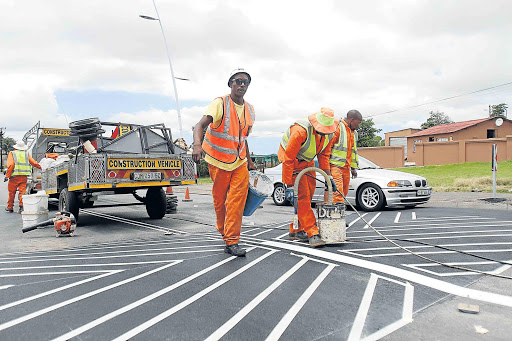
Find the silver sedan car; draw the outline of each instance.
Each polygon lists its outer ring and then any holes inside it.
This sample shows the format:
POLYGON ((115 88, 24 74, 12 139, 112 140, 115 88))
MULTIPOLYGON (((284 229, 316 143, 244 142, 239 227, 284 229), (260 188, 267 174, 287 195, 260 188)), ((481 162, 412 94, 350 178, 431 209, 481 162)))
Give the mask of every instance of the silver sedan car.
MULTIPOLYGON (((428 183, 426 178, 413 174, 398 171, 383 169, 366 158, 359 156, 359 160, 360 166, 357 178, 351 179, 347 196, 347 199, 354 205, 365 211, 374 211, 382 209, 384 207, 391 207, 400 206, 411 207, 428 202, 431 196, 432 190, 428 183)), ((289 205, 289 203, 285 198, 285 188, 282 182, 282 164, 275 167, 266 169, 265 174, 274 182, 274 191, 272 196, 276 206, 289 205)), ((324 194, 324 186, 322 182, 318 181, 314 196, 313 202, 322 202, 324 194)), ((317 179, 324 181, 321 175, 317 172, 317 179)))

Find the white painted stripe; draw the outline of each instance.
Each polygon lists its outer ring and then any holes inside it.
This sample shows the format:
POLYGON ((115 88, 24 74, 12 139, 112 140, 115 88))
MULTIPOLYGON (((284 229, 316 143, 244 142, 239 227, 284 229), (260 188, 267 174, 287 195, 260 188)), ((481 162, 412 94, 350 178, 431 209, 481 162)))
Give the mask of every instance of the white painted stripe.
POLYGON ((416 213, 414 212, 411 213, 412 217, 412 220, 416 220, 416 213))
MULTIPOLYGON (((408 224, 406 228, 398 228, 395 226, 379 226, 379 231, 412 231, 427 230, 434 229, 432 230, 441 229, 467 229, 470 233, 472 228, 491 227, 511 227, 512 225, 510 222, 507 222, 503 224, 490 223, 488 224, 482 224, 482 223, 466 225, 460 225, 461 223, 432 224, 428 224, 426 228, 424 224, 420 225, 416 225, 408 224)), ((372 231, 366 231, 356 230, 349 233, 354 234, 358 233, 365 234, 372 233, 372 231)))
POLYGON ((404 319, 401 319, 385 327, 361 340, 362 341, 374 341, 379 340, 383 337, 391 333, 412 322, 413 321, 408 321, 404 319))
POLYGON ((38 294, 13 302, 0 306, 0 311, 10 308, 14 306, 22 304, 30 301, 62 291, 86 283, 99 279, 115 274, 123 271, 121 270, 113 270, 108 273, 97 276, 83 280, 63 286, 59 286, 58 288, 51 290, 38 294))
POLYGON ((328 265, 299 298, 296 302, 283 317, 268 336, 265 340, 278 340, 284 332, 288 327, 292 321, 312 295, 328 275, 334 269, 335 265, 328 265))
MULTIPOLYGON (((233 256, 225 259, 217 263, 183 279, 176 283, 143 298, 92 321, 63 335, 62 335, 52 341, 64 341, 68 340, 109 320, 127 312, 133 309, 159 297, 174 290, 179 287, 199 277, 224 264, 237 258, 233 256)), ((253 248, 246 250, 249 251, 255 248, 253 248)))
MULTIPOLYGON (((371 258, 383 257, 400 256, 415 256, 408 252, 385 253, 383 254, 365 254, 353 252, 351 251, 343 251, 346 253, 351 254, 362 257, 371 258)), ((492 250, 458 250, 463 252, 472 253, 493 253, 512 252, 512 249, 494 249, 492 250)), ((441 251, 435 251, 416 252, 414 253, 422 255, 437 254, 452 254, 459 253, 456 251, 450 251, 445 250, 441 251)))
POLYGON ((401 212, 398 212, 395 218, 394 223, 398 223, 401 215, 401 212))
POLYGON ((52 272, 40 272, 28 273, 12 274, 8 274, 0 275, 0 278, 19 277, 38 276, 53 275, 57 275, 78 274, 95 274, 103 272, 110 272, 113 270, 99 270, 95 271, 74 271, 52 272))
MULTIPOLYGON (((458 234, 464 234, 466 235, 470 233, 475 233, 473 234, 479 233, 500 232, 512 232, 512 230, 483 230, 481 231, 459 231, 441 232, 437 232, 417 233, 395 234, 390 234, 385 236, 389 237, 408 236, 414 236, 433 235, 437 235, 458 234)), ((353 237, 349 238, 352 240, 357 239, 365 239, 369 237, 367 236, 362 236, 358 237, 353 237)), ((381 231, 379 228, 379 232, 381 231)), ((458 235, 457 238, 459 238, 458 235)))
MULTIPOLYGON (((479 246, 502 245, 512 245, 512 242, 490 242, 488 243, 468 243, 452 244, 454 243, 447 244, 429 245, 407 246, 408 249, 420 249, 424 248, 445 247, 451 247, 474 246, 479 246)), ((385 250, 389 250, 400 249, 399 247, 393 246, 387 247, 364 248, 342 250, 337 251, 362 251, 385 250)))
POLYGON ((367 229, 369 228, 369 224, 370 225, 381 215, 381 212, 378 212, 368 223, 368 224, 367 224, 362 228, 367 229))
POLYGON ((512 307, 512 297, 463 287, 406 270, 388 265, 342 255, 321 250, 304 247, 293 244, 284 243, 273 241, 267 241, 262 244, 272 247, 285 249, 303 253, 337 262, 356 266, 388 274, 392 276, 401 278, 407 281, 414 282, 446 293, 469 298, 497 304, 500 305, 512 307))
POLYGON ((363 214, 356 219, 351 222, 348 226, 349 227, 350 227, 358 221, 363 217, 364 217, 369 213, 365 213, 363 214))
MULTIPOLYGON (((169 260, 162 260, 160 261, 134 262, 122 263, 108 263, 86 264, 78 264, 58 265, 36 266, 23 267, 9 268, 0 268, 0 271, 25 270, 32 269, 39 269, 62 268, 66 268, 89 267, 101 267, 110 266, 108 267, 116 266, 139 265, 169 263, 169 260)), ((93 272, 103 272, 107 270, 99 270, 93 272)))
POLYGON ((0 286, 0 290, 8 289, 9 288, 15 286, 13 285, 2 285, 4 286, 0 286))
POLYGON ((253 228, 248 230, 247 230, 241 233, 241 235, 244 235, 250 232, 257 230, 259 230, 259 228, 253 228))
POLYGON ((289 270, 257 296, 242 309, 230 319, 204 340, 207 341, 211 341, 218 340, 226 334, 234 327, 266 298, 285 281, 290 277, 308 261, 308 258, 303 258, 289 270))
POLYGON ((278 240, 284 237, 284 236, 288 236, 289 232, 287 232, 275 238, 272 239, 278 240))
POLYGON ((445 217, 431 217, 417 218, 417 220, 437 220, 456 219, 462 219, 467 220, 468 218, 475 219, 495 219, 493 218, 488 218, 477 216, 449 216, 445 217))
POLYGON ((0 331, 11 327, 26 321, 42 315, 65 306, 71 304, 117 287, 150 275, 157 272, 161 271, 167 268, 175 265, 181 262, 180 260, 176 262, 172 262, 166 265, 127 279, 107 286, 90 292, 42 309, 38 311, 28 314, 7 322, 0 324, 0 331))
POLYGON ((269 256, 278 251, 279 250, 272 250, 261 256, 243 267, 211 285, 201 291, 164 312, 156 316, 142 324, 134 328, 114 339, 114 341, 124 340, 128 340, 161 321, 179 311, 227 282, 260 262, 269 256))
MULTIPOLYGON (((145 228, 162 232, 167 232, 169 229, 155 225, 147 224, 123 218, 113 216, 87 210, 81 210, 85 213, 94 216, 114 221, 121 222, 131 225, 145 228)), ((172 230, 170 231, 182 234, 184 233, 181 231, 176 230, 172 230)))
POLYGON ((251 235, 251 237, 257 236, 267 232, 272 231, 271 229, 267 229, 267 230, 262 231, 255 234, 251 235))
POLYGON ((354 321, 349 335, 347 341, 359 341, 362 333, 373 295, 376 285, 378 279, 376 275, 372 273, 369 281, 367 285, 364 293, 354 321))

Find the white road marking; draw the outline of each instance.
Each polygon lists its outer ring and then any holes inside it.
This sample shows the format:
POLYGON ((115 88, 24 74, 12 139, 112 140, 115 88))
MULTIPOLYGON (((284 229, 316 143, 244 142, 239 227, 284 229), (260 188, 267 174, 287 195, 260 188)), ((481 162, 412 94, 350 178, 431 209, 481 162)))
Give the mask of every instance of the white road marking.
MULTIPOLYGON (((390 238, 392 237, 415 236, 432 235, 436 235, 459 234, 463 234, 467 235, 469 233, 478 233, 501 232, 512 232, 512 229, 508 229, 506 230, 500 229, 502 230, 493 230, 471 231, 461 231, 441 232, 421 233, 417 233, 395 234, 387 234, 386 236, 390 238)), ((369 237, 367 236, 362 236, 360 237, 351 237, 350 240, 359 239, 366 239, 369 237)), ((470 237, 472 236, 456 236, 456 238, 459 238, 470 237)), ((380 228, 378 231, 381 232, 380 228)), ((422 238, 417 238, 420 239, 424 239, 422 238)), ((411 239, 414 240, 418 240, 416 239, 411 239)))
POLYGON ((181 263, 181 261, 173 261, 166 265, 127 279, 87 293, 62 302, 56 304, 37 311, 20 317, 10 321, 0 324, 0 331, 11 327, 26 321, 42 315, 65 306, 79 301, 109 290, 125 284, 139 279, 150 275, 157 272, 161 271, 167 268, 175 265, 181 263))
POLYGON ((278 251, 279 250, 272 250, 254 260, 238 270, 230 274, 199 292, 164 312, 158 315, 114 339, 114 341, 124 340, 128 340, 161 321, 179 311, 222 285, 255 265, 269 256, 278 251))
POLYGON ((329 252, 321 250, 298 246, 299 245, 278 242, 274 241, 265 241, 262 245, 290 250, 307 254, 337 262, 356 266, 388 274, 392 276, 401 278, 408 281, 413 282, 444 292, 455 295, 483 301, 500 305, 512 307, 512 297, 463 287, 406 270, 388 265, 329 252))
MULTIPOLYGON (((410 253, 408 252, 384 253, 386 254, 365 254, 354 252, 350 250, 345 251, 345 253, 354 255, 367 258, 387 257, 396 256, 415 256, 410 253)), ((458 250, 468 253, 493 253, 512 252, 512 249, 508 249, 476 250, 458 250)), ((459 253, 456 251, 441 250, 443 251, 427 251, 421 252, 415 251, 416 254, 424 255, 437 254, 452 254, 459 253)))
POLYGON ((260 235, 267 232, 272 231, 271 229, 267 229, 265 230, 252 235, 249 235, 252 237, 260 235))
POLYGON ((367 285, 362 299, 355 318, 349 335, 347 341, 356 341, 360 340, 363 329, 373 296, 376 285, 378 278, 372 273, 369 281, 367 285))
POLYGON ((367 224, 362 228, 367 229, 369 228, 369 224, 370 225, 381 215, 381 212, 378 212, 368 223, 368 224, 367 224))
MULTIPOLYGON (((464 271, 454 272, 437 272, 426 269, 428 267, 443 266, 439 264, 425 263, 421 264, 401 264, 414 269, 432 274, 441 277, 461 276, 476 275, 481 275, 481 273, 475 272, 464 271)), ((489 261, 483 261, 481 262, 457 262, 445 263, 451 265, 478 265, 497 264, 501 264, 501 263, 489 261)), ((493 274, 500 274, 512 267, 512 265, 507 264, 503 264, 494 270, 486 272, 493 274)), ((511 260, 504 262, 512 262, 511 260)))
POLYGON ((106 277, 124 271, 122 270, 112 270, 105 274, 82 280, 77 282, 62 286, 59 286, 58 288, 51 290, 38 294, 13 302, 0 306, 0 311, 10 308, 14 306, 22 304, 42 297, 50 295, 54 293, 60 292, 67 289, 78 286, 82 284, 86 283, 106 277))
POLYGON ((394 223, 398 223, 401 215, 401 212, 398 212, 395 218, 394 223))
MULTIPOLYGON (((512 245, 512 242, 489 242, 487 243, 470 243, 448 244, 426 245, 411 246, 407 246, 408 249, 435 248, 434 247, 450 247, 473 246, 479 246, 502 245, 512 245)), ((341 252, 344 251, 365 251, 386 250, 390 250, 401 249, 396 246, 385 246, 387 247, 364 248, 353 249, 345 250, 337 250, 341 252)))
MULTIPOLYGON (((0 271, 25 270, 32 269, 38 269, 61 268, 65 268, 88 267, 93 267, 118 266, 137 265, 158 264, 163 263, 167 263, 171 260, 163 260, 159 261, 146 261, 138 262, 116 263, 108 263, 86 264, 76 264, 60 265, 38 266, 21 267, 11 268, 0 268, 0 271)), ((102 270, 103 271, 94 271, 97 272, 103 272, 107 270, 102 270)), ((114 270, 108 270, 109 271, 116 271, 114 270)))
MULTIPOLYGON (((66 341, 109 320, 133 309, 172 291, 181 286, 199 277, 224 264, 235 259, 237 257, 229 257, 217 263, 183 279, 176 283, 145 297, 105 315, 86 324, 54 339, 53 341, 66 341)), ((248 252, 255 248, 251 248, 248 252)))
POLYGON ((15 286, 13 285, 2 285, 4 286, 0 286, 0 290, 8 289, 9 288, 15 286))
POLYGON ((333 269, 336 265, 332 264, 327 266, 317 278, 313 282, 299 298, 283 317, 280 321, 274 328, 265 340, 278 340, 284 332, 288 327, 292 321, 312 295, 333 269))
POLYGON ((411 213, 412 217, 412 220, 416 220, 416 213, 414 212, 411 213))
POLYGON ((259 230, 259 228, 253 228, 249 230, 247 230, 241 233, 241 235, 244 235, 248 233, 249 232, 251 232, 255 230, 259 230))
POLYGON ((360 217, 364 217, 369 213, 365 213, 363 214, 356 219, 351 222, 348 226, 349 227, 350 227, 354 224, 359 220, 362 218, 360 217))
POLYGON ((283 238, 284 236, 288 236, 289 233, 287 232, 275 238, 273 238, 273 239, 279 240, 283 238))
MULTIPOLYGON (((390 231, 413 231, 426 230, 449 229, 456 229, 460 228, 467 229, 470 233, 472 228, 489 227, 508 227, 512 226, 510 222, 503 224, 499 224, 491 223, 493 224, 465 225, 460 225, 454 226, 461 223, 432 224, 427 227, 423 227, 426 225, 410 225, 406 228, 400 228, 388 226, 379 226, 379 231, 383 232, 390 231)), ((356 230, 358 231, 350 231, 350 234, 365 234, 374 233, 374 230, 366 231, 356 230)))
POLYGON ((250 302, 236 314, 209 336, 204 341, 211 341, 218 340, 231 330, 239 322, 246 316, 266 298, 285 281, 290 277, 308 261, 308 258, 303 258, 284 274, 263 291, 250 302))
POLYGON ((443 221, 448 219, 461 220, 468 220, 468 218, 475 219, 487 219, 491 220, 496 218, 489 218, 477 216, 448 216, 446 217, 431 217, 417 218, 418 221, 424 221, 428 220, 429 221, 438 220, 443 221))
POLYGON ((12 274, 8 274, 0 275, 0 278, 19 277, 37 276, 56 275, 78 274, 95 274, 103 272, 110 272, 113 270, 98 270, 96 271, 92 270, 90 271, 74 271, 52 272, 38 272, 30 273, 12 274))

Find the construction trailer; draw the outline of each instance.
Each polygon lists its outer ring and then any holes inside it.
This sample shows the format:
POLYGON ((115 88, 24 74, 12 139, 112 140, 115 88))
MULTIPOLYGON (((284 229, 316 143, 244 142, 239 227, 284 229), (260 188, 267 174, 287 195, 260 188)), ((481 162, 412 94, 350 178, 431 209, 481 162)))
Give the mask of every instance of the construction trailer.
MULTIPOLYGON (((176 212, 177 200, 175 195, 166 195, 163 187, 196 184, 196 171, 192 156, 172 142, 171 130, 163 124, 143 125, 125 123, 103 122, 96 118, 91 118, 69 123, 69 141, 56 140, 54 135, 43 134, 45 128, 34 129, 42 132, 33 137, 31 144, 35 155, 46 147, 46 151, 59 152, 70 157, 69 161, 58 162, 41 172, 41 189, 54 198, 58 198, 59 210, 71 212, 78 221, 80 208, 92 208, 99 195, 132 194, 138 204, 145 204, 147 213, 151 218, 160 219, 167 213, 176 212), (112 134, 104 134, 107 127, 113 127, 112 134), (146 190, 145 196, 136 191, 146 190)), ((54 129, 55 134, 65 134, 54 129)))

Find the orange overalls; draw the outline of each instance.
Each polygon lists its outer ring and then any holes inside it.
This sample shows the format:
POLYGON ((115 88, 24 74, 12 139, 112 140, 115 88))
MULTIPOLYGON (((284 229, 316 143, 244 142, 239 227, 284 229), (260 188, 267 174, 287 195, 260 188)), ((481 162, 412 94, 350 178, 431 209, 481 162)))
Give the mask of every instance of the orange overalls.
MULTIPOLYGON (((19 175, 11 176, 15 166, 14 156, 13 158, 12 152, 9 152, 7 159, 7 169, 5 177, 9 178, 8 187, 8 194, 7 209, 13 210, 14 204, 15 195, 17 190, 19 191, 18 197, 19 203, 19 207, 23 207, 23 203, 22 199, 26 191, 27 180, 27 176, 23 175, 19 175)), ((41 167, 27 152, 29 162, 32 166, 41 169, 41 167)))
MULTIPOLYGON (((351 176, 351 164, 352 150, 354 143, 354 135, 353 131, 349 128, 344 120, 340 121, 345 125, 343 126, 340 124, 334 135, 333 140, 333 145, 337 144, 339 140, 341 132, 340 129, 345 129, 346 134, 348 131, 347 140, 347 151, 346 162, 345 166, 341 167, 335 165, 330 163, 331 176, 332 175, 336 185, 337 189, 342 192, 345 197, 347 196, 349 188, 349 184, 351 176)), ((333 198, 333 202, 344 202, 343 198, 338 192, 334 192, 333 198)))
MULTIPOLYGON (((285 151, 281 145, 279 148, 278 157, 282 164, 282 181, 288 186, 292 186, 295 182, 296 177, 300 171, 308 167, 315 167, 314 161, 301 161, 296 158, 301 147, 307 138, 307 130, 296 124, 290 128, 290 137, 285 151)), ((308 234, 308 238, 319 233, 314 212, 310 205, 316 188, 315 171, 304 174, 300 179, 298 193, 296 193, 298 197, 297 210, 299 225, 299 230, 293 230, 293 222, 289 228, 290 233, 296 233, 303 230, 308 234), (307 176, 308 173, 313 177, 307 176)), ((314 133, 316 145, 316 149, 317 157, 320 169, 325 170, 329 169, 329 159, 333 142, 331 140, 322 152, 321 149, 327 136, 322 136, 314 133)))

